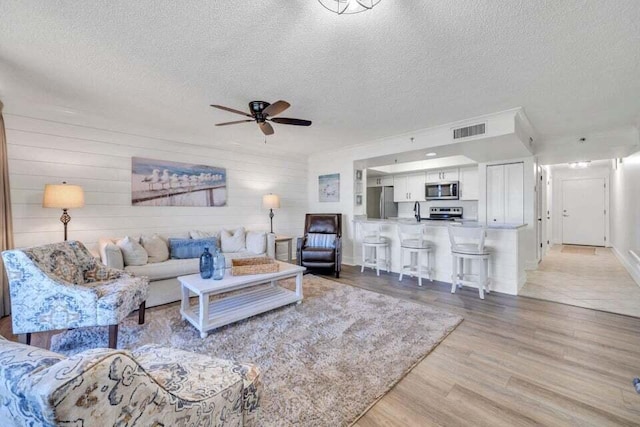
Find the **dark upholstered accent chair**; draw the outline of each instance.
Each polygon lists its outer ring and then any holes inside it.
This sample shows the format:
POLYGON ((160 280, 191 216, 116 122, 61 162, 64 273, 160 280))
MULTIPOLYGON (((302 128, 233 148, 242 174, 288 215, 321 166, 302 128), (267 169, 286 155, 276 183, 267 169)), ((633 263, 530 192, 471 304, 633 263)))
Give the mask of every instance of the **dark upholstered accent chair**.
POLYGON ((305 223, 304 236, 297 241, 297 264, 312 269, 317 268, 332 269, 337 279, 341 269, 341 251, 342 214, 306 214, 305 223))

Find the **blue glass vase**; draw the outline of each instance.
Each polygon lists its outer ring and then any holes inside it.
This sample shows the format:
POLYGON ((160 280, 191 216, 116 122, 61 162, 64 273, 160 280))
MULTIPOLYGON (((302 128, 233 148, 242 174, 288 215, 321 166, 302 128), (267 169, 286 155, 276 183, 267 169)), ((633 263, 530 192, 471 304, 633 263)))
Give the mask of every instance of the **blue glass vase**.
POLYGON ((199 266, 200 270, 200 274, 203 279, 209 279, 213 276, 214 270, 214 261, 213 257, 208 248, 204 248, 204 252, 201 254, 199 266))
POLYGON ((213 280, 221 280, 224 276, 226 267, 226 263, 224 255, 217 249, 213 258, 214 269, 213 276, 213 280))

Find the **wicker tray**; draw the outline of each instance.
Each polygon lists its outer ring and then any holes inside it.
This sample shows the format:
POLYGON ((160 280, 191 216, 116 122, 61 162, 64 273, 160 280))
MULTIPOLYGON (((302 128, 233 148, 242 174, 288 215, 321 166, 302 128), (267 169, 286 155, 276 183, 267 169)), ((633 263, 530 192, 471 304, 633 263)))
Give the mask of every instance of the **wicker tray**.
POLYGON ((279 271, 279 264, 274 260, 268 257, 255 257, 253 258, 235 259, 231 260, 232 267, 231 268, 231 272, 233 276, 247 275, 271 273, 279 271))

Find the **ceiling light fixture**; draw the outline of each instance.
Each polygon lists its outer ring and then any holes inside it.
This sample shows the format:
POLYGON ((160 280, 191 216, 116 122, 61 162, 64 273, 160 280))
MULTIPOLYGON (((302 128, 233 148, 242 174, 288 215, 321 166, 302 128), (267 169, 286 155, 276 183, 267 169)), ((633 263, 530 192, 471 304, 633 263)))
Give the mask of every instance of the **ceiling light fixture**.
POLYGON ((426 153, 427 158, 428 157, 432 157, 437 156, 437 153, 433 152, 428 152, 430 153, 426 153))
POLYGON ((382 0, 318 0, 319 3, 328 10, 339 15, 346 14, 354 14, 373 9, 382 0))
POLYGON ((577 162, 568 163, 570 167, 576 169, 580 169, 589 167, 591 162, 589 161, 579 161, 577 162))

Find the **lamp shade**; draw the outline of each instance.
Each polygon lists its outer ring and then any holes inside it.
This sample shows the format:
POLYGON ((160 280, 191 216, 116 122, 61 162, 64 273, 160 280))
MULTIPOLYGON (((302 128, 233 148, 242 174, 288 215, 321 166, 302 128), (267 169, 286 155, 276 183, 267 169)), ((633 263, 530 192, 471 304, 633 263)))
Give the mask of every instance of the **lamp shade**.
POLYGON ((75 185, 64 184, 45 184, 42 206, 48 208, 59 208, 66 209, 84 207, 84 193, 82 187, 75 185))
POLYGON ((280 200, 278 195, 272 194, 268 194, 263 196, 263 208, 268 209, 276 209, 280 208, 280 200))

